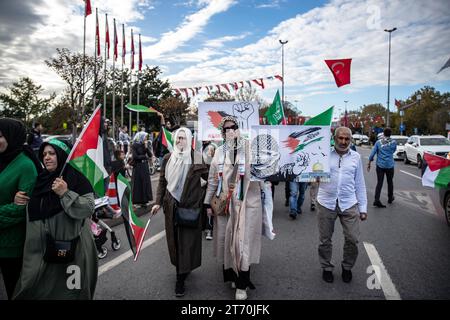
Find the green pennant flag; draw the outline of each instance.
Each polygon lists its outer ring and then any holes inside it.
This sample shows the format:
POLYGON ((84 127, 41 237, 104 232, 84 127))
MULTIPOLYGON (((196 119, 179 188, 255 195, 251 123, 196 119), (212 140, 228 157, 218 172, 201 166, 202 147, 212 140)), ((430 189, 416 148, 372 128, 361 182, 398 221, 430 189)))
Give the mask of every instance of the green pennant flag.
POLYGON ((157 112, 154 108, 150 107, 148 107, 141 105, 135 105, 127 104, 126 107, 128 109, 131 111, 140 112, 154 113, 157 112))
POLYGON ((333 110, 334 107, 331 107, 322 113, 310 119, 303 124, 305 125, 312 125, 327 126, 331 125, 332 120, 333 110))
POLYGON ((272 105, 269 107, 264 116, 267 117, 268 124, 273 125, 277 125, 281 123, 281 122, 284 123, 284 113, 278 89, 277 92, 274 98, 272 105))

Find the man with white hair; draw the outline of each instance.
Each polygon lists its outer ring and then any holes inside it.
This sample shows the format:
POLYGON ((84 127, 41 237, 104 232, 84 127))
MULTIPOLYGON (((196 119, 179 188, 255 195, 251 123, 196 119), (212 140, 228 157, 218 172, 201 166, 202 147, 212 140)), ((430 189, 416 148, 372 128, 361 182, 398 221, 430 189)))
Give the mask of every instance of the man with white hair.
POLYGON ((320 183, 317 200, 318 208, 318 221, 320 241, 318 250, 319 258, 323 271, 322 277, 324 281, 331 283, 334 279, 333 272, 334 266, 331 262, 332 252, 332 238, 335 222, 338 216, 341 223, 345 239, 343 259, 342 264, 342 278, 344 282, 350 282, 352 278, 352 274, 351 270, 355 263, 358 255, 359 220, 363 221, 367 219, 367 198, 361 158, 358 153, 350 149, 352 134, 350 129, 346 127, 340 127, 335 130, 334 135, 335 144, 330 154, 330 166, 331 178, 329 183, 320 183))

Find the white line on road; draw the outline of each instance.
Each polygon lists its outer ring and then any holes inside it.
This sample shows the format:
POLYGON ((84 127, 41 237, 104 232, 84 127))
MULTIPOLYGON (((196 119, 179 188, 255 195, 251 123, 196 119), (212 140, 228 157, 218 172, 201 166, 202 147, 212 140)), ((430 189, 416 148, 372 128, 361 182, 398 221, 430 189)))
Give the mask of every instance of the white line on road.
MULTIPOLYGON (((103 265, 99 268, 98 275, 99 276, 115 267, 129 258, 133 256, 132 250, 128 250, 128 251, 108 262, 103 265)), ((164 230, 147 240, 146 240, 142 246, 141 251, 145 248, 151 245, 159 240, 165 236, 165 230, 164 230)))
POLYGON ((364 246, 366 250, 370 260, 373 266, 379 267, 379 275, 377 272, 376 275, 377 277, 382 289, 385 296, 386 300, 402 300, 386 269, 374 245, 370 243, 363 242, 364 246))
POLYGON ((423 178, 420 177, 405 171, 401 170, 399 171, 401 172, 411 176, 421 180, 423 178))

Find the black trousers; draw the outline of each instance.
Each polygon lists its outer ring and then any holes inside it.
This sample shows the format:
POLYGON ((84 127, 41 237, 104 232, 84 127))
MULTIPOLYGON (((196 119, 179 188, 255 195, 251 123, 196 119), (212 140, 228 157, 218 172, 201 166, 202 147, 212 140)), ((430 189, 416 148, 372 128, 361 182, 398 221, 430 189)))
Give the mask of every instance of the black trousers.
POLYGON ((377 183, 375 193, 375 201, 379 201, 380 199, 381 190, 383 185, 384 179, 384 175, 386 175, 387 182, 388 188, 388 198, 389 200, 393 199, 393 186, 394 168, 381 168, 377 166, 376 168, 377 178, 377 183))
POLYGON ((11 300, 15 287, 19 278, 22 266, 22 257, 18 258, 0 258, 0 268, 4 282, 7 294, 8 299, 11 300))
POLYGON ((230 268, 229 269, 225 269, 223 265, 223 270, 224 282, 228 282, 230 281, 235 282, 237 290, 238 289, 244 290, 248 287, 251 289, 255 289, 255 287, 250 280, 250 267, 248 271, 239 271, 237 275, 234 270, 230 268))

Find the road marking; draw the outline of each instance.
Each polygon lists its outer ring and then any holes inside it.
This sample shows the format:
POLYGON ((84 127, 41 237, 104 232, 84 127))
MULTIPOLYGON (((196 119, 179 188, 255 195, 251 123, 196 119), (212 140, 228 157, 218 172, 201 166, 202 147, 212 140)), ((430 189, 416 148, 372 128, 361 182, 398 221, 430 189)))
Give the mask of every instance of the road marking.
POLYGON ((420 177, 405 171, 401 170, 399 171, 403 173, 404 173, 413 177, 421 180, 423 178, 420 177))
POLYGON ((385 296, 386 300, 402 300, 386 269, 374 245, 370 243, 363 242, 365 248, 371 262, 373 266, 378 266, 380 270, 380 273, 377 277, 382 289, 385 296))
MULTIPOLYGON (((131 250, 132 249, 128 250, 128 251, 99 267, 98 276, 99 276, 115 267, 134 255, 133 254, 131 250)), ((147 240, 146 240, 142 246, 141 251, 159 240, 165 236, 165 230, 164 230, 147 240)))

